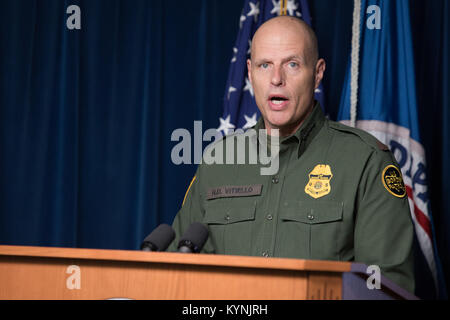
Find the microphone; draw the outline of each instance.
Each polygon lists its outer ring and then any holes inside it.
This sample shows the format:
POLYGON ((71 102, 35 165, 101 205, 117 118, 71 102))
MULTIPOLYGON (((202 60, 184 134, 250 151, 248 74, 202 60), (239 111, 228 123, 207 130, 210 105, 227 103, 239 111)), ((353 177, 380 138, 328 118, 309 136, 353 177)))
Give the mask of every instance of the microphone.
POLYGON ((146 251, 165 251, 170 244, 175 238, 175 233, 171 226, 164 224, 160 224, 157 228, 152 231, 144 240, 141 245, 141 250, 146 251))
POLYGON ((183 253, 196 253, 200 252, 208 237, 208 230, 206 226, 197 222, 193 222, 186 231, 183 236, 180 240, 178 246, 178 252, 183 253))

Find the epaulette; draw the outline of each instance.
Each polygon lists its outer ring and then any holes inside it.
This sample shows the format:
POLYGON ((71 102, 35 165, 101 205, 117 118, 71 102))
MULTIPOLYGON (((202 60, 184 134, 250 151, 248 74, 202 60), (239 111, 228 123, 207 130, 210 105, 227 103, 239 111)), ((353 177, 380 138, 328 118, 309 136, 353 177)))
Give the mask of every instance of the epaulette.
POLYGON ((343 132, 349 133, 357 136, 365 143, 376 150, 389 151, 389 147, 384 144, 371 134, 361 129, 351 127, 338 122, 333 121, 329 121, 329 127, 338 131, 343 132))

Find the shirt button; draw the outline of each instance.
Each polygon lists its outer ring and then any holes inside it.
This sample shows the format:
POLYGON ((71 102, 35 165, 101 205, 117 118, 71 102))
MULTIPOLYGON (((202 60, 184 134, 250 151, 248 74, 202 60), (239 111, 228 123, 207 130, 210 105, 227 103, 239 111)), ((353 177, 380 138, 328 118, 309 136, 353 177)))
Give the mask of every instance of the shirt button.
POLYGON ((274 217, 270 214, 269 214, 266 216, 267 220, 272 220, 273 218, 274 217))
POLYGON ((228 221, 230 220, 230 216, 228 214, 225 216, 225 220, 228 221))
POLYGON ((263 257, 269 257, 269 255, 265 250, 262 254, 263 257))
POLYGON ((310 214, 308 214, 307 218, 310 220, 314 220, 314 215, 310 214))
POLYGON ((272 182, 273 184, 277 184, 279 181, 278 176, 277 178, 276 176, 272 178, 272 182))

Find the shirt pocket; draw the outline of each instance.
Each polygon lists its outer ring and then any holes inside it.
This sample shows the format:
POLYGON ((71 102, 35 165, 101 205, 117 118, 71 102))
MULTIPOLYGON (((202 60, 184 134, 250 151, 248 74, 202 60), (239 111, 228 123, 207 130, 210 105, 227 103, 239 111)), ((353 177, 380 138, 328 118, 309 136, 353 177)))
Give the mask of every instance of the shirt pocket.
POLYGON ((285 256, 310 259, 327 260, 339 260, 340 245, 339 242, 339 233, 343 218, 343 202, 329 201, 297 201, 291 205, 287 204, 280 214, 282 238, 281 245, 285 256))
POLYGON ((256 201, 234 201, 238 199, 216 199, 207 202, 205 206, 205 214, 203 222, 209 226, 211 240, 216 250, 216 254, 246 255, 250 255, 251 251, 252 235, 252 231, 255 218, 256 205, 256 201))

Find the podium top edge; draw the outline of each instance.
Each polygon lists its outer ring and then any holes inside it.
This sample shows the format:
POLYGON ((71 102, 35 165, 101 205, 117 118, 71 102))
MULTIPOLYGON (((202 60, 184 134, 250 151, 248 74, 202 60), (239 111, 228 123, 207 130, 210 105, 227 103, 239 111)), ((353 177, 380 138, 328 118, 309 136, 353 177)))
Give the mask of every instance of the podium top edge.
POLYGON ((286 270, 299 271, 312 271, 335 272, 339 273, 351 271, 351 262, 316 260, 310 260, 287 258, 224 255, 210 254, 195 254, 164 252, 146 252, 135 250, 90 249, 80 248, 46 247, 28 246, 0 245, 0 260, 5 257, 24 257, 66 259, 74 259, 112 261, 133 262, 169 264, 198 265, 225 267, 286 270))

